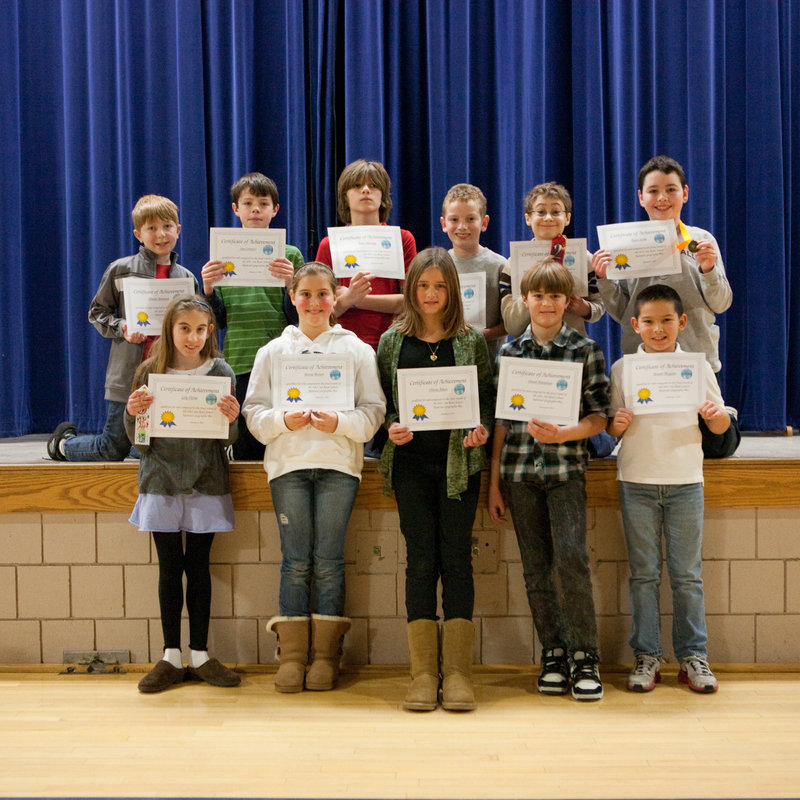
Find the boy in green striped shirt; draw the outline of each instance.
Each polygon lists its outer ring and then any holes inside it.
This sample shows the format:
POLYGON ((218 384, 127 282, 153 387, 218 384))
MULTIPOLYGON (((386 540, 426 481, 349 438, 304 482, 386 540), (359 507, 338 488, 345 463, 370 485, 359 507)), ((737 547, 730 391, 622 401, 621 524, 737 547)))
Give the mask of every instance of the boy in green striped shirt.
MULTIPOLYGON (((225 329, 224 356, 236 374, 236 399, 243 404, 257 350, 272 339, 278 337, 287 325, 297 320, 288 317, 285 305, 286 290, 281 287, 221 287, 216 285, 223 278, 224 266, 222 261, 209 261, 202 267, 201 274, 204 294, 214 310, 218 329, 225 329)), ((244 228, 268 228, 279 209, 278 191, 275 182, 258 171, 243 176, 231 186, 232 208, 244 228)), ((283 279, 287 290, 291 287, 294 270, 304 265, 304 257, 299 249, 287 244, 284 258, 277 258, 270 262, 269 269, 274 277, 283 279)), ((253 437, 240 414, 238 439, 233 446, 233 460, 263 460, 264 446, 253 437)))

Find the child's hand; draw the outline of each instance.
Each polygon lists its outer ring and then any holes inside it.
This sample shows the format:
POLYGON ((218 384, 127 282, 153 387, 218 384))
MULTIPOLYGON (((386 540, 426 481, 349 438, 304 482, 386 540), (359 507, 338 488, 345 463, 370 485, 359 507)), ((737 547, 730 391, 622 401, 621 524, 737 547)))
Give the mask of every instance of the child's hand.
POLYGON ((463 445, 465 448, 482 446, 488 441, 489 435, 483 424, 479 424, 476 428, 469 432, 463 439, 463 445))
POLYGON ((604 280, 607 276, 608 268, 611 262, 611 257, 609 253, 602 249, 600 249, 592 255, 592 267, 597 277, 604 280))
POLYGON ((142 386, 132 392, 127 401, 126 406, 127 413, 134 416, 147 410, 154 401, 154 397, 149 391, 147 386, 142 386))
POLYGON ((304 410, 306 411, 285 412, 283 417, 284 423, 289 430, 292 431, 298 430, 309 424, 311 419, 311 410, 304 410))
POLYGON ((699 240, 695 255, 701 273, 706 273, 710 271, 714 268, 716 262, 717 254, 716 249, 710 241, 706 240, 699 240))
POLYGON ((228 395, 217 401, 217 406, 230 423, 234 421, 238 415, 240 410, 240 405, 237 399, 232 395, 228 395))
POLYGON ((294 273, 294 267, 291 261, 284 257, 272 260, 269 264, 269 272, 274 278, 283 280, 287 290, 291 289, 294 273))
POLYGON ((725 408, 711 401, 706 401, 699 407, 698 412, 705 421, 709 429, 712 433, 719 434, 725 433, 730 426, 731 422, 731 417, 725 408))
POLYGON ((608 432, 612 435, 618 437, 629 427, 633 419, 634 415, 632 410, 625 408, 619 408, 615 414, 611 422, 608 427, 608 432))
POLYGON ((126 341, 130 342, 135 344, 142 343, 146 340, 146 336, 142 332, 135 331, 129 334, 127 328, 127 324, 123 324, 123 335, 126 341))
POLYGON ((358 305, 371 291, 371 280, 373 276, 369 273, 357 272, 350 281, 349 286, 345 287, 341 293, 337 295, 337 302, 335 312, 338 315, 358 305))
POLYGON ((203 293, 210 296, 214 290, 214 285, 222 279, 225 273, 223 261, 215 260, 205 263, 201 270, 201 275, 203 286, 203 293))
POLYGON ((413 433, 407 426, 403 426, 398 422, 393 422, 388 429, 388 437, 394 444, 399 446, 410 442, 413 438, 413 433))
POLYGON ((488 490, 487 506, 489 514, 493 521, 497 522, 501 521, 506 522, 505 514, 505 505, 502 493, 499 486, 494 483, 490 483, 488 490))
POLYGON ((588 319, 591 315, 592 309, 589 303, 583 298, 576 295, 572 295, 565 309, 566 312, 577 316, 583 319, 588 319))
POLYGON ((331 434, 334 433, 338 425, 338 414, 334 411, 311 411, 310 422, 312 427, 322 432, 331 434))
POLYGON ((552 443, 559 443, 564 440, 562 431, 557 425, 540 421, 533 418, 528 423, 527 429, 530 435, 540 442, 545 444, 552 443))

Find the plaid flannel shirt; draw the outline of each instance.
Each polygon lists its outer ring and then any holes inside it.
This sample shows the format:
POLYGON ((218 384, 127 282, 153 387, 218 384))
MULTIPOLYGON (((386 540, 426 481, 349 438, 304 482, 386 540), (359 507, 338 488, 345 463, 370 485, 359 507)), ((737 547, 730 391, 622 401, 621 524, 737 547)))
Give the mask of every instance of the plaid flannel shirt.
MULTIPOLYGON (((526 422, 497 420, 508 429, 501 457, 501 475, 506 482, 532 481, 547 484, 561 482, 583 475, 588 463, 587 439, 551 444, 540 443, 529 434, 526 422)), ((529 328, 519 337, 501 348, 497 357, 513 357, 583 363, 582 395, 579 415, 581 419, 592 414, 607 415, 609 404, 609 381, 605 371, 605 360, 601 349, 594 341, 583 336, 564 324, 558 334, 545 345, 538 345, 529 328)))

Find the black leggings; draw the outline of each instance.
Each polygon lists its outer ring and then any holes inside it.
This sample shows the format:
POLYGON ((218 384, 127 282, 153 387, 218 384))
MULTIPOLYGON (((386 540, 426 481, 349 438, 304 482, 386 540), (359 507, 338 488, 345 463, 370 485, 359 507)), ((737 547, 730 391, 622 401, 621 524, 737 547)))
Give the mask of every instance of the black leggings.
POLYGON ((187 576, 186 602, 189 618, 189 647, 194 650, 205 651, 207 647, 211 598, 211 583, 209 566, 210 550, 215 533, 187 533, 185 552, 183 547, 182 532, 152 532, 159 560, 159 598, 164 644, 165 648, 180 648, 181 617, 184 603, 183 588, 183 572, 187 576))

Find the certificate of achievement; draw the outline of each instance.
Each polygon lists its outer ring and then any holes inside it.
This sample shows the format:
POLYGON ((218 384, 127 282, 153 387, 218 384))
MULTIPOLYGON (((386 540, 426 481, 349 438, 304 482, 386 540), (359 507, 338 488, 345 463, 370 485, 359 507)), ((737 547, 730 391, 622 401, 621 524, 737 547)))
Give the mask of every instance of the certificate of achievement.
POLYGON ((399 423, 414 430, 474 429, 480 422, 480 413, 477 365, 454 367, 397 369, 399 423))
POLYGON ((281 355, 276 358, 272 378, 272 400, 274 408, 284 411, 302 411, 308 409, 319 411, 345 411, 354 409, 354 387, 355 377, 354 362, 351 354, 309 354, 281 355))
POLYGON ((675 246, 677 239, 675 225, 669 220, 663 221, 646 221, 614 224, 597 226, 600 248, 610 252, 611 260, 606 277, 611 280, 630 279, 660 275, 676 274, 681 272, 680 253, 675 246))
POLYGON ((482 329, 486 328, 486 274, 482 272, 463 274, 458 275, 460 286, 464 318, 467 323, 475 327, 482 329))
POLYGON ((701 353, 690 353, 681 351, 667 354, 635 354, 623 356, 623 389, 626 407, 631 409, 635 415, 651 414, 676 411, 696 411, 703 402, 705 382, 703 363, 706 357, 701 353))
POLYGON ((194 281, 190 278, 172 278, 155 280, 133 277, 121 278, 122 290, 124 296, 126 317, 125 321, 128 333, 139 332, 149 336, 161 335, 162 323, 167 306, 176 297, 183 295, 194 295, 194 281))
MULTIPOLYGON (((546 240, 535 240, 510 242, 510 259, 512 296, 516 298, 520 295, 520 284, 523 276, 530 267, 550 256, 552 242, 546 240)), ((587 242, 585 238, 567 239, 563 264, 570 272, 575 283, 573 293, 584 298, 588 293, 587 242)))
POLYGON ((349 278, 359 272, 368 272, 376 277, 392 278, 403 280, 405 276, 404 260, 400 228, 396 226, 375 225, 328 228, 328 234, 334 275, 338 278, 349 278))
POLYGON ((496 418, 527 422, 532 418, 558 425, 573 425, 578 424, 581 400, 583 363, 509 357, 501 357, 499 373, 495 414, 496 418))
POLYGON ((286 234, 285 229, 269 228, 233 228, 211 227, 210 232, 210 260, 218 260, 224 263, 224 276, 217 285, 221 287, 230 286, 268 286, 285 287, 284 281, 271 275, 268 268, 269 262, 285 256, 286 234))
POLYGON ((217 439, 227 439, 229 435, 229 422, 217 406, 218 399, 231 393, 231 379, 223 376, 188 376, 168 374, 151 374, 148 379, 148 387, 155 400, 146 413, 136 417, 135 438, 137 444, 148 444, 150 438, 159 437, 217 439))

